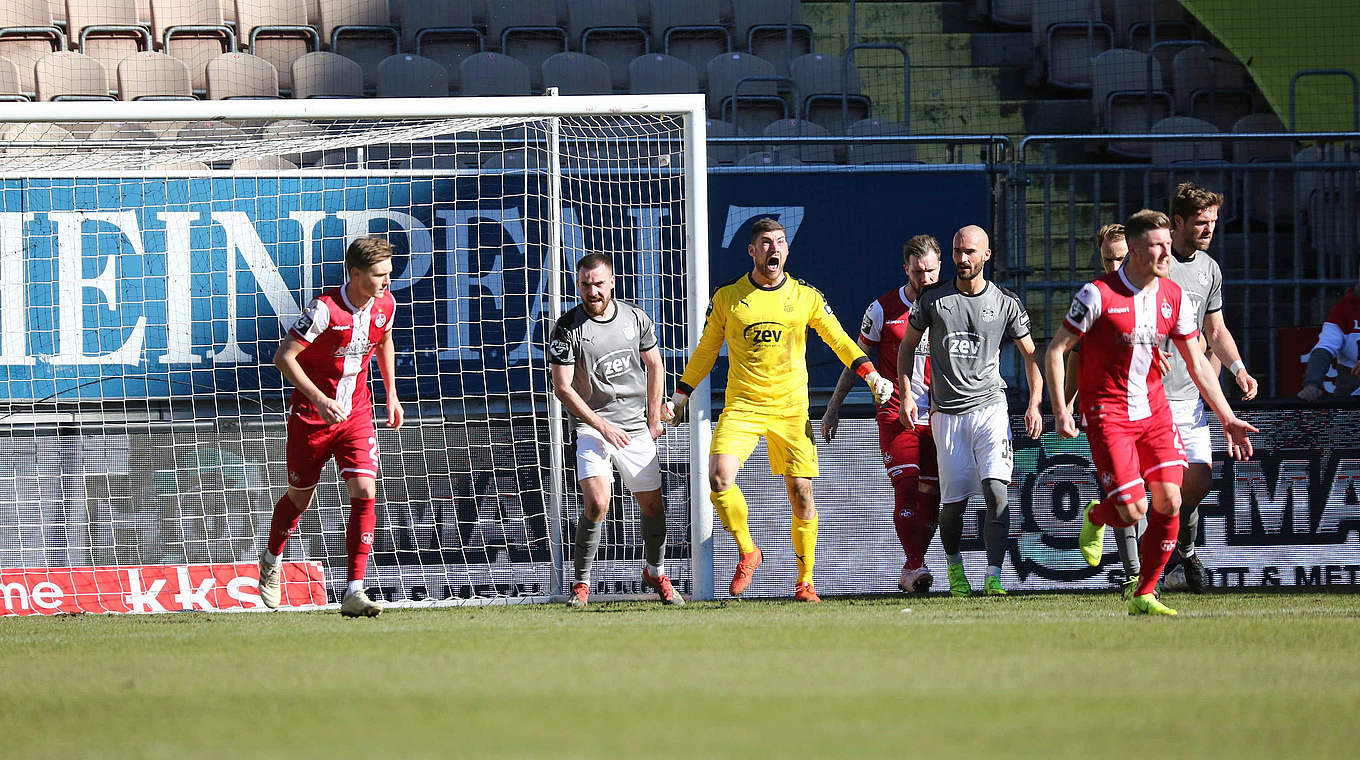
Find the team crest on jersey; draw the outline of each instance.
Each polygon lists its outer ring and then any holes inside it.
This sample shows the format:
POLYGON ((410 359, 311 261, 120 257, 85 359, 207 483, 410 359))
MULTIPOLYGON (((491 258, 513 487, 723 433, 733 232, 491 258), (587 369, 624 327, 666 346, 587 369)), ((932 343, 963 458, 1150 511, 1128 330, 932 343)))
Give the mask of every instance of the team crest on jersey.
POLYGON ((1161 305, 1160 310, 1163 317, 1164 318, 1170 319, 1172 315, 1172 307, 1169 301, 1164 300, 1161 305))
POLYGON ((1113 475, 1108 472, 1102 472, 1100 475, 1100 479, 1105 489, 1108 490, 1113 488, 1115 484, 1113 475))
POLYGON ((374 325, 380 329, 386 325, 387 321, 387 315, 379 311, 374 317, 374 325))
POLYGON ((636 334, 634 329, 632 325, 625 325, 622 331, 623 335, 626 340, 631 340, 635 338, 636 334))
POLYGON ((796 308, 796 303, 791 300, 785 300, 783 303, 784 312, 789 313, 793 313, 796 308))
POLYGON ((1209 283, 1209 275, 1207 271, 1200 270, 1202 271, 1197 272, 1197 278, 1201 285, 1207 286, 1209 283))
POLYGON ((981 317, 984 322, 993 322, 997 317, 997 311, 992 307, 984 307, 981 311, 981 317))

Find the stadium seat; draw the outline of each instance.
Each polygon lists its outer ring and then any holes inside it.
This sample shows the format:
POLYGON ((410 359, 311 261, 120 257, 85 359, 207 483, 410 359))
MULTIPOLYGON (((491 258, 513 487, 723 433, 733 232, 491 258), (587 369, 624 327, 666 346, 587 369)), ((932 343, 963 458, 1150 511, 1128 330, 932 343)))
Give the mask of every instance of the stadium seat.
POLYGON ((0 5, 0 56, 14 64, 19 74, 21 88, 25 94, 36 92, 35 67, 37 60, 51 52, 67 49, 65 36, 55 24, 48 0, 5 0, 0 5))
POLYGON ((1251 81, 1247 70, 1226 52, 1206 50, 1202 47, 1192 47, 1178 52, 1173 60, 1174 90, 1177 112, 1211 121, 1222 129, 1228 129, 1239 119, 1253 112, 1254 100, 1251 81))
POLYGON ((49 54, 38 60, 35 68, 37 99, 43 101, 78 100, 112 100, 106 68, 96 59, 76 52, 62 51, 49 54))
POLYGON ((991 0, 988 7, 991 20, 1002 26, 1017 28, 1029 28, 1031 24, 1033 5, 1033 0, 991 0))
POLYGON ((734 18, 734 44, 741 49, 770 61, 774 64, 777 74, 789 75, 789 63, 800 56, 813 52, 812 28, 802 22, 801 3, 787 0, 741 0, 733 4, 734 18))
MULTIPOLYGON (((1244 172, 1241 181, 1243 200, 1252 218, 1264 224, 1273 219, 1279 224, 1292 224, 1295 199, 1295 173, 1287 169, 1244 172)), ((1239 163, 1290 163, 1294 156, 1294 142, 1281 139, 1274 141, 1233 141, 1232 146, 1232 161, 1239 163)), ((1282 133, 1288 131, 1277 116, 1272 113, 1247 115, 1234 123, 1231 131, 1237 133, 1282 133)))
MULTIPOLYGON (((1283 140, 1275 141, 1244 141, 1232 142, 1232 161, 1245 163, 1255 161, 1286 162, 1291 161, 1294 154, 1294 148, 1291 143, 1283 140)), ((1231 131, 1235 133, 1283 133, 1289 131, 1274 113, 1261 113, 1242 117, 1233 124, 1231 131)))
POLYGON ((405 50, 438 62, 448 70, 451 91, 461 90, 460 64, 466 58, 486 49, 484 36, 478 27, 473 2, 456 3, 445 0, 406 0, 402 18, 403 44, 405 50))
POLYGON ((359 64, 339 54, 324 52, 314 52, 302 56, 292 62, 293 97, 299 99, 318 97, 363 97, 363 72, 359 64))
POLYGON ((1105 15, 1114 30, 1114 45, 1149 52, 1153 29, 1154 3, 1155 7, 1155 36, 1158 41, 1182 39, 1190 39, 1193 34, 1192 26, 1186 21, 1185 13, 1178 0, 1106 0, 1112 4, 1112 13, 1105 15))
POLYGON ((780 151, 759 151, 746 154, 736 162, 736 166, 758 167, 781 166, 798 166, 802 164, 800 160, 793 156, 780 151))
MULTIPOLYGON (((732 165, 747 151, 747 146, 741 145, 715 144, 710 141, 707 145, 707 156, 709 165, 732 165)), ((732 124, 722 120, 714 119, 706 119, 706 134, 708 138, 738 137, 745 136, 732 124)))
POLYGON ((841 133, 849 124, 871 117, 871 104, 868 97, 861 94, 861 84, 857 68, 851 63, 847 70, 843 57, 811 52, 790 62, 790 69, 797 94, 801 98, 800 111, 804 119, 818 123, 835 133, 841 133), (848 114, 842 119, 843 91, 848 114))
POLYGON ((292 62, 301 56, 321 50, 321 40, 317 28, 309 24, 305 5, 294 0, 235 0, 238 34, 245 50, 273 65, 278 73, 280 90, 291 93, 292 86, 292 62))
POLYGON ((1044 0, 1035 3, 1032 18, 1032 39, 1034 48, 1039 51, 1038 60, 1045 62, 1045 79, 1050 85, 1076 90, 1085 90, 1091 87, 1091 61, 1096 56, 1112 47, 1113 32, 1110 26, 1102 21, 1099 3, 1094 3, 1089 0, 1044 0))
MULTIPOLYGON (((847 150, 848 163, 859 164, 908 163, 918 163, 915 146, 910 143, 876 143, 851 141, 847 150)), ((847 136, 855 137, 899 136, 910 134, 904 124, 877 119, 866 119, 851 124, 846 131, 847 136)))
POLYGON ((717 55, 732 51, 731 37, 723 23, 724 3, 719 0, 688 0, 682 3, 671 0, 651 0, 650 9, 652 50, 681 58, 693 65, 700 74, 701 86, 707 87, 707 64, 717 55))
MULTIPOLYGON (((1118 134, 1147 132, 1153 123, 1172 114, 1172 96, 1164 89, 1160 64, 1156 59, 1142 52, 1124 49, 1112 49, 1099 54, 1092 62, 1092 107, 1104 132, 1118 134), (1149 100, 1149 63, 1151 67, 1151 95, 1149 100)), ((1146 156, 1145 149, 1133 148, 1127 155, 1146 156)), ((1120 144, 1114 143, 1111 150, 1121 153, 1120 144)))
POLYGON ((784 100, 778 93, 778 78, 771 63, 746 53, 732 52, 717 55, 707 63, 708 80, 707 95, 709 112, 719 114, 748 134, 760 134, 764 127, 772 121, 789 117, 789 110, 784 100))
POLYGON ((555 0, 488 0, 487 11, 488 41, 503 53, 524 63, 530 73, 530 87, 533 92, 541 91, 543 84, 541 78, 543 61, 554 54, 568 51, 568 32, 559 25, 555 0))
POLYGON ((558 87, 560 95, 579 95, 610 94, 612 90, 612 76, 608 65, 599 59, 582 53, 565 52, 552 55, 542 63, 542 80, 545 87, 558 87))
MULTIPOLYGON (((771 144, 766 149, 795 157, 804 164, 828 164, 836 162, 834 145, 828 144, 771 144)), ((827 137, 831 134, 823 126, 809 121, 797 119, 782 119, 768 124, 762 132, 765 137, 827 137)))
POLYGON ((378 97, 447 97, 449 93, 449 77, 447 69, 437 61, 407 53, 402 53, 388 57, 379 63, 378 72, 377 93, 378 97))
POLYGON ((99 62, 106 71, 115 71, 121 59, 133 53, 154 49, 150 31, 139 20, 136 0, 65 0, 64 4, 70 47, 99 62))
POLYGON ((323 42, 329 44, 331 52, 342 55, 359 64, 363 73, 362 88, 369 93, 376 90, 378 64, 384 59, 399 52, 400 44, 400 31, 392 25, 387 0, 320 0, 319 8, 320 18, 318 29, 323 42))
POLYGON ((230 169, 238 171, 279 171, 293 170, 298 168, 295 164, 283 158, 276 156, 266 156, 262 157, 253 157, 237 159, 231 164, 230 169))
POLYGON ((188 66, 183 61, 163 53, 151 52, 141 52, 126 57, 119 63, 117 71, 118 89, 121 100, 128 101, 145 99, 156 100, 180 100, 193 99, 192 82, 188 66))
POLYGON ((209 61, 206 68, 207 82, 207 98, 214 100, 239 98, 246 99, 274 99, 280 96, 278 71, 272 63, 263 58, 243 53, 227 53, 209 61))
POLYGON ((29 99, 23 92, 17 67, 9 61, 0 57, 0 102, 23 102, 29 99))
POLYGON ((463 84, 463 94, 469 96, 522 96, 530 94, 530 74, 525 64, 513 58, 498 53, 486 52, 466 58, 460 65, 460 73, 463 84))
POLYGON ((634 59, 629 65, 630 92, 634 94, 685 93, 701 93, 698 72, 687 62, 681 59, 659 53, 650 53, 634 59))
MULTIPOLYGON (((1218 141, 1196 142, 1192 141, 1160 142, 1152 143, 1151 157, 1153 164, 1164 165, 1178 163, 1192 163, 1196 164, 1219 163, 1223 161, 1223 143, 1218 141)), ((1216 133, 1220 131, 1211 123, 1190 117, 1172 116, 1161 120, 1154 124, 1152 131, 1157 134, 1195 134, 1216 133)))
POLYGON ((184 62, 190 73, 192 90, 202 93, 206 93, 206 66, 208 61, 226 52, 234 52, 236 48, 235 34, 225 23, 220 5, 214 2, 202 3, 187 3, 182 0, 151 0, 152 38, 163 52, 184 62))
POLYGON ((602 60, 609 66, 614 90, 623 91, 629 87, 629 66, 631 62, 651 49, 649 32, 641 25, 634 0, 567 0, 568 31, 571 43, 579 50, 602 60))

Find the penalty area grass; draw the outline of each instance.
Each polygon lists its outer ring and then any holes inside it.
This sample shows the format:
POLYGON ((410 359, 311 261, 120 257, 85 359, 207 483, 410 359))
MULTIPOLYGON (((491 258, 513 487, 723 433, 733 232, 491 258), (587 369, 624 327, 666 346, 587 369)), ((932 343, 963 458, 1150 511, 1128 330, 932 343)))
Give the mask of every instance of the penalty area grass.
POLYGON ((6 758, 200 758, 495 757, 607 758, 1034 757, 1350 758, 1360 744, 1360 596, 1350 593, 1262 593, 1168 594, 1165 601, 1182 612, 1176 619, 1130 618, 1117 594, 1016 594, 1006 598, 864 597, 806 605, 777 601, 692 603, 676 610, 651 602, 595 603, 581 612, 548 605, 389 610, 377 619, 346 620, 334 612, 0 618, 0 705, 6 758))

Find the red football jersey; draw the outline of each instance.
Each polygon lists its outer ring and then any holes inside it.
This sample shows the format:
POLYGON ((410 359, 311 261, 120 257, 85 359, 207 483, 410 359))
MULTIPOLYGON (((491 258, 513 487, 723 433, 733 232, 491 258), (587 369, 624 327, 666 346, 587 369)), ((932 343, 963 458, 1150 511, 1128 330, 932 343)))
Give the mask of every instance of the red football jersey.
MULTIPOLYGON (((335 399, 351 414, 371 414, 372 401, 368 383, 368 367, 379 343, 393 329, 395 302, 390 291, 359 308, 349 301, 345 285, 324 292, 310 302, 289 332, 306 347, 297 356, 298 362, 309 379, 325 394, 335 399)), ((319 422, 321 418, 309 400, 295 389, 291 401, 294 412, 306 420, 319 422)))
POLYGON ((1068 329, 1083 336, 1078 384, 1078 398, 1081 410, 1088 420, 1107 418, 1135 421, 1147 418, 1168 407, 1160 373, 1155 368, 1154 353, 1168 336, 1174 339, 1191 339, 1198 335, 1193 310, 1180 287, 1168 278, 1157 278, 1141 291, 1133 287, 1121 269, 1084 286, 1076 295, 1063 323, 1068 329))
MULTIPOLYGON (((889 401, 878 408, 876 417, 895 421, 900 409, 900 390, 897 386, 896 370, 899 348, 903 339, 912 303, 906 299, 905 285, 884 295, 869 305, 864 315, 861 330, 861 337, 868 345, 877 347, 873 360, 881 375, 894 381, 894 392, 889 401)), ((912 395, 923 419, 930 409, 929 394, 929 337, 927 332, 918 344, 912 376, 912 395)))
POLYGON ((1321 331, 1315 348, 1322 348, 1332 354, 1336 359, 1337 363, 1345 367, 1353 367, 1357 362, 1360 352, 1360 297, 1351 291, 1331 308, 1321 331))

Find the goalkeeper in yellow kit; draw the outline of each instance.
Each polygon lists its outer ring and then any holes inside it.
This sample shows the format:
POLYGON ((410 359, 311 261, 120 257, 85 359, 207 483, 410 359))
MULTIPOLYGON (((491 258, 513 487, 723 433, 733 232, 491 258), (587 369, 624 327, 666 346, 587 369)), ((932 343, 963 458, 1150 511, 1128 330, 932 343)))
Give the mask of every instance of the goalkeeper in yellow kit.
POLYGON ((783 475, 792 507, 792 542, 799 566, 794 598, 800 601, 819 602, 812 581, 818 523, 810 479, 818 475, 818 462, 808 412, 808 381, 805 352, 808 326, 815 330, 842 361, 868 382, 879 405, 891 398, 894 384, 879 374, 854 340, 845 333, 819 290, 783 272, 789 253, 783 226, 767 217, 755 223, 748 251, 753 260, 753 271, 715 290, 698 348, 689 361, 672 398, 662 407, 662 419, 673 424, 692 392, 712 368, 724 340, 728 345, 729 367, 725 405, 713 435, 709 461, 710 496, 723 524, 739 546, 740 558, 729 592, 738 597, 746 590, 762 557, 749 532, 747 503, 735 480, 737 471, 764 435, 773 474, 783 475))

